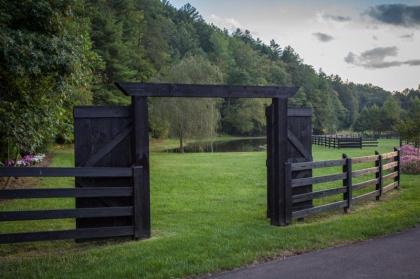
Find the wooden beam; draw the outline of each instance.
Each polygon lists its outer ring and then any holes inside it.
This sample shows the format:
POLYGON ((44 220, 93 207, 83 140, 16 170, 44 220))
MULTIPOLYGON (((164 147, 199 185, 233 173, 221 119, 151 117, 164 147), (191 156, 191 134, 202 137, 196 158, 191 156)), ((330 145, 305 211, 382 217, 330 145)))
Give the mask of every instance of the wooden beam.
POLYGON ((132 177, 132 169, 127 167, 77 167, 73 168, 61 167, 0 167, 0 177, 132 177))
POLYGON ((123 117, 127 117, 125 118, 131 117, 131 110, 129 106, 75 106, 73 110, 74 119, 75 118, 108 118, 123 117))
POLYGON ((297 92, 299 88, 295 87, 269 86, 253 86, 231 85, 214 85, 192 84, 176 84, 154 83, 122 82, 117 82, 116 85, 123 93, 129 96, 144 97, 201 97, 210 98, 214 97, 219 98, 288 98, 294 96, 297 92))
POLYGON ((135 230, 134 238, 138 239, 150 237, 151 233, 150 204, 150 189, 149 166, 149 135, 148 112, 147 97, 132 97, 133 115, 133 154, 134 162, 133 184, 135 196, 134 203, 136 220, 134 220, 135 230))
POLYGON ((272 171, 274 172, 273 179, 273 211, 271 217, 271 225, 283 226, 288 225, 291 221, 292 204, 291 187, 287 187, 286 182, 285 164, 287 163, 288 157, 288 140, 287 133, 288 129, 287 106, 287 99, 273 98, 272 102, 273 108, 273 155, 273 166, 272 171))

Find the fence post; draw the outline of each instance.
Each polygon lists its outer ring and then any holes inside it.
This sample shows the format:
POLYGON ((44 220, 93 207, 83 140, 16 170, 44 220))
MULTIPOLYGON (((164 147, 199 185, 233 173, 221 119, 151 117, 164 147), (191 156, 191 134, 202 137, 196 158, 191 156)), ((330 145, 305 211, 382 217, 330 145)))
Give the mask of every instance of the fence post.
POLYGON ((378 167, 378 171, 376 172, 375 176, 377 180, 376 185, 376 190, 379 190, 379 194, 376 196, 376 200, 379 200, 382 195, 383 189, 383 170, 382 155, 380 155, 378 151, 375 151, 375 155, 378 155, 378 159, 375 162, 375 166, 378 167))
POLYGON ((148 188, 144 182, 144 171, 142 166, 133 166, 133 201, 134 213, 133 217, 134 233, 134 239, 138 239, 150 237, 150 203, 149 198, 150 194, 148 188))
POLYGON ((363 138, 361 137, 359 137, 359 143, 361 150, 363 147, 363 138))
POLYGON ((273 165, 272 169, 273 173, 273 189, 272 187, 273 202, 271 216, 271 225, 284 226, 288 224, 288 221, 286 217, 286 211, 287 197, 286 199, 287 188, 285 184, 285 163, 287 163, 288 157, 288 146, 289 144, 287 134, 288 128, 287 99, 273 98, 272 103, 273 109, 272 114, 273 136, 272 134, 273 152, 273 165))
POLYGON ((343 194, 343 200, 347 200, 347 204, 344 208, 344 212, 347 213, 349 212, 351 208, 352 198, 352 159, 350 158, 345 154, 344 155, 343 153, 342 158, 346 160, 346 161, 342 168, 343 172, 347 173, 346 177, 343 181, 343 186, 347 188, 347 192, 343 194))
MULTIPOLYGON (((397 182, 397 189, 400 189, 400 182, 401 166, 401 150, 398 148, 394 147, 394 151, 398 152, 397 153, 397 155, 396 160, 398 164, 397 165, 396 169, 398 173, 398 176, 393 180, 397 182)), ((395 167, 394 170, 395 172, 395 167)))
POLYGON ((286 224, 290 224, 292 221, 292 171, 291 166, 293 165, 289 162, 285 164, 285 218, 286 224))

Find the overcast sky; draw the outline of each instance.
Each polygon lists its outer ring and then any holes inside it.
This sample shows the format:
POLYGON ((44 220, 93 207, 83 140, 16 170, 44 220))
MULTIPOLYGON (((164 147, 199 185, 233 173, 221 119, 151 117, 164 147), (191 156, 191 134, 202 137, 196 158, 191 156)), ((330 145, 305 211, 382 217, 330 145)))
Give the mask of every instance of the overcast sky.
POLYGON ((392 91, 407 88, 417 88, 420 83, 420 0, 398 1, 381 1, 373 0, 369 1, 355 0, 351 1, 329 0, 287 0, 283 1, 277 0, 172 0, 171 3, 178 8, 187 3, 191 4, 198 9, 206 21, 211 22, 220 27, 232 30, 238 28, 250 30, 253 35, 268 43, 271 39, 275 39, 281 46, 291 45, 307 63, 329 74, 338 74, 345 80, 361 83, 371 83, 392 91))

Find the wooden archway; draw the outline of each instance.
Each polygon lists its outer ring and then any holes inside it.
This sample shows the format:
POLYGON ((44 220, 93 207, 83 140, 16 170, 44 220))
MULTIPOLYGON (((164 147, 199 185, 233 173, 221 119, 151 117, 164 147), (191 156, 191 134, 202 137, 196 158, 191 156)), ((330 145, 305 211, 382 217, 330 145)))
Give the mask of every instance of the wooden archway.
MULTIPOLYGON (((286 199, 288 190, 285 186, 285 162, 301 160, 311 161, 310 136, 308 139, 309 145, 301 139, 299 129, 305 126, 294 126, 294 130, 289 128, 290 118, 309 120, 309 126, 305 125, 306 133, 311 133, 310 120, 311 111, 288 110, 288 99, 297 93, 298 87, 262 86, 200 85, 184 84, 164 84, 119 82, 115 85, 125 94, 131 97, 131 107, 81 107, 75 108, 75 152, 76 166, 125 166, 139 166, 141 181, 137 181, 138 185, 133 185, 137 194, 135 198, 140 206, 135 206, 135 220, 125 219, 77 220, 77 227, 94 227, 99 221, 108 225, 125 225, 134 222, 141 225, 137 233, 137 238, 145 238, 150 236, 150 198, 148 118, 148 108, 147 97, 239 98, 272 98, 272 105, 267 109, 268 167, 267 177, 268 189, 268 216, 271 220, 271 224, 279 226, 290 224, 291 218, 287 213, 292 205, 291 199, 286 199), (101 133, 95 136, 95 131, 101 133), (90 146, 88 151, 85 146, 90 146)), ((76 187, 102 185, 103 181, 92 179, 88 181, 78 177, 76 181, 76 187)), ((125 199, 112 198, 98 202, 111 204, 115 206, 122 206, 131 202, 125 199)), ((92 205, 92 201, 81 199, 75 201, 77 207, 83 207, 87 204, 92 205)), ((108 183, 116 187, 121 181, 108 179, 108 183)), ((123 183, 135 183, 129 181, 123 183)))

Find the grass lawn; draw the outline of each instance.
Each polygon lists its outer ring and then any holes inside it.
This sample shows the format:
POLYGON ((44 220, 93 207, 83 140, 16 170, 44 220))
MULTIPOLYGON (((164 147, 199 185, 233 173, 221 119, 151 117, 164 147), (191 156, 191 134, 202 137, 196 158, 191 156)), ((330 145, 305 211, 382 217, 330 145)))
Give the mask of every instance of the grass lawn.
MULTIPOLYGON (((264 260, 366 239, 406 229, 420 223, 420 175, 402 175, 402 190, 389 193, 379 202, 372 201, 356 205, 351 213, 345 215, 339 212, 313 217, 286 227, 272 227, 266 217, 266 173, 265 164, 266 154, 262 152, 232 153, 209 153, 181 154, 157 152, 159 146, 170 145, 166 143, 156 143, 152 147, 151 168, 152 238, 142 241, 115 241, 77 244, 72 241, 41 242, 0 246, 0 278, 179 278, 230 269, 264 260)), ((21 209, 52 208, 70 208, 75 205, 72 199, 51 199, 43 200, 0 201, 0 211, 21 209)), ((33 222, 9 222, 0 224, 0 233, 18 231, 72 228, 75 223, 71 220, 60 221, 49 220, 33 222)), ((52 162, 53 166, 73 166, 73 156, 70 148, 56 149, 52 162)), ((314 146, 314 160, 339 159, 343 151, 314 146)), ((44 187, 72 186, 72 179, 44 179, 39 183, 44 187)), ((343 150, 350 156, 372 155, 375 148, 343 150)), ((381 152, 390 152, 397 141, 383 140, 377 149, 381 152)), ((316 176, 335 172, 336 168, 317 170, 316 176)), ((330 184, 320 184, 316 189, 339 186, 330 184)))

